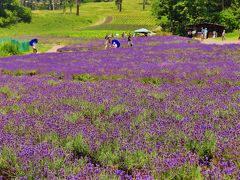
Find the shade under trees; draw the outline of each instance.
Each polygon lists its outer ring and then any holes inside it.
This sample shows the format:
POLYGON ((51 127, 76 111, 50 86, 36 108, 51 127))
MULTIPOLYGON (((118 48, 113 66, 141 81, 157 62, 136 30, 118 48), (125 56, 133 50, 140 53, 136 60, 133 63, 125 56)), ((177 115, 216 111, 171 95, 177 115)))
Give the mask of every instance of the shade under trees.
POLYGON ((152 6, 152 10, 154 15, 159 19, 159 23, 164 30, 170 31, 174 33, 182 35, 186 33, 186 26, 202 22, 214 23, 218 23, 224 25, 228 31, 232 31, 234 29, 238 28, 240 23, 239 16, 240 3, 239 0, 190 0, 192 1, 186 0, 154 0, 152 6))

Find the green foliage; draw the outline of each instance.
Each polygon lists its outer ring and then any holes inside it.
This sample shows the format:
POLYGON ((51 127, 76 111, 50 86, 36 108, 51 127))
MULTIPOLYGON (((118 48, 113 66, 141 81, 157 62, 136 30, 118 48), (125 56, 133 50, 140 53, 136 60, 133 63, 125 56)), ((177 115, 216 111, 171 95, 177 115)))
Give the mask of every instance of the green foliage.
POLYGON ((104 166, 108 166, 108 165, 112 166, 115 165, 119 165, 120 163, 121 158, 120 153, 120 147, 117 141, 111 141, 101 144, 100 148, 95 152, 93 156, 94 160, 104 166))
POLYGON ((216 108, 218 109, 214 110, 213 115, 219 118, 224 119, 226 118, 227 119, 231 117, 231 116, 235 116, 236 115, 237 117, 238 109, 237 111, 236 107, 230 106, 226 109, 220 108, 216 108))
POLYGON ((27 8, 20 5, 19 4, 17 0, 0 0, 3 2, 0 2, 0 27, 5 27, 18 22, 31 22, 31 11, 27 8))
POLYGON ((84 116, 83 113, 84 112, 75 112, 69 115, 65 114, 65 119, 70 122, 74 123, 78 121, 76 120, 80 120, 78 119, 84 116))
POLYGON ((2 44, 0 44, 0 56, 16 55, 21 54, 20 50, 19 50, 18 46, 10 42, 6 42, 2 44))
POLYGON ((205 79, 193 79, 195 80, 191 80, 191 83, 198 86, 203 87, 205 84, 206 86, 206 82, 207 83, 205 79))
POLYGON ((142 124, 144 125, 149 122, 155 120, 156 116, 156 112, 153 111, 149 109, 145 109, 140 113, 139 113, 137 117, 136 116, 136 120, 135 118, 133 124, 136 128, 137 127, 142 124))
POLYGON ((16 174, 21 173, 21 168, 19 162, 18 163, 16 154, 9 148, 5 147, 4 148, 0 150, 0 174, 2 175, 6 175, 9 179, 15 176, 16 174))
POLYGON ((59 85, 59 82, 57 81, 52 80, 48 80, 47 83, 51 86, 55 86, 59 85))
POLYGON ((18 20, 26 23, 30 23, 32 19, 32 17, 31 10, 28 8, 21 6, 17 6, 16 9, 18 17, 20 20, 18 20))
POLYGON ((20 95, 17 94, 13 92, 12 91, 9 87, 5 86, 0 88, 0 93, 4 94, 7 98, 16 98, 18 100, 21 98, 20 95))
POLYGON ((88 74, 73 74, 72 77, 73 80, 81 81, 82 82, 86 82, 88 81, 92 82, 102 80, 119 80, 123 78, 120 76, 115 75, 111 76, 107 76, 103 75, 100 76, 88 74))
POLYGON ((20 107, 17 105, 15 104, 11 106, 5 106, 1 108, 0 109, 0 114, 7 114, 11 112, 12 112, 16 113, 20 111, 20 107))
POLYGON ((237 19, 237 18, 231 9, 227 9, 223 11, 220 14, 220 23, 225 26, 226 30, 230 32, 234 31, 233 30, 238 28, 239 26, 239 19, 237 19))
POLYGON ((65 158, 63 157, 59 157, 57 158, 56 158, 50 161, 48 161, 48 165, 50 170, 54 170, 56 172, 62 168, 66 167, 65 166, 65 158))
POLYGON ((15 76, 33 76, 37 74, 38 73, 37 70, 21 70, 21 69, 14 71, 2 69, 1 71, 3 74, 15 76))
POLYGON ((127 107, 123 104, 118 104, 116 105, 111 107, 108 113, 109 115, 110 116, 122 114, 126 112, 127 111, 127 107))
POLYGON ((73 80, 76 80, 84 82, 88 81, 92 82, 93 81, 97 81, 98 79, 98 77, 93 75, 87 74, 75 74, 73 75, 72 76, 73 80))
POLYGON ((184 118, 184 117, 181 113, 174 111, 170 109, 167 109, 165 112, 165 116, 168 116, 166 117, 178 120, 183 120, 184 118))
POLYGON ((0 89, 0 93, 1 93, 7 96, 7 97, 11 97, 12 95, 12 94, 11 90, 7 87, 1 87, 0 89))
POLYGON ((214 132, 212 131, 207 131, 204 133, 204 137, 202 141, 192 140, 187 140, 187 142, 185 144, 186 149, 193 152, 197 152, 198 156, 199 154, 200 159, 205 159, 207 157, 208 159, 212 159, 214 156, 214 154, 216 146, 216 136, 214 132))
POLYGON ((162 78, 150 77, 145 77, 139 80, 142 82, 148 84, 156 85, 157 86, 161 86, 159 85, 167 83, 170 84, 175 83, 174 81, 166 78, 162 78))
POLYGON ((109 175, 109 173, 105 171, 102 171, 99 178, 101 179, 99 180, 120 180, 120 178, 116 175, 109 175))
POLYGON ((33 114, 41 116, 45 113, 46 109, 46 107, 42 106, 38 106, 33 103, 32 104, 28 104, 26 107, 26 112, 31 115, 35 115, 33 114))
POLYGON ((182 179, 187 180, 193 180, 191 179, 198 180, 202 180, 203 178, 202 174, 201 173, 201 167, 197 166, 194 165, 194 166, 186 164, 184 166, 177 168, 172 169, 162 173, 154 175, 155 178, 158 179, 178 180, 182 179))
POLYGON ((79 99, 65 99, 67 100, 63 100, 63 103, 67 105, 69 105, 75 107, 80 107, 81 109, 81 111, 75 112, 70 115, 65 115, 65 117, 68 121, 73 122, 75 123, 80 117, 85 118, 89 118, 91 122, 95 121, 98 117, 104 113, 106 109, 104 104, 97 104, 86 101, 79 99))
POLYGON ((167 93, 165 92, 154 92, 149 95, 160 101, 162 101, 167 97, 167 93))
POLYGON ((76 156, 86 156, 90 155, 90 148, 82 134, 79 134, 74 137, 69 139, 70 140, 66 143, 66 147, 71 150, 73 151, 76 156))
POLYGON ((144 169, 144 167, 146 167, 150 162, 150 160, 148 154, 141 150, 138 150, 132 153, 128 152, 129 151, 124 152, 123 157, 123 161, 122 165, 121 165, 123 169, 132 170, 133 168, 144 169))
POLYGON ((35 139, 37 143, 48 142, 46 143, 54 144, 58 145, 60 143, 60 139, 57 133, 53 132, 49 132, 51 133, 36 134, 36 139, 35 139))

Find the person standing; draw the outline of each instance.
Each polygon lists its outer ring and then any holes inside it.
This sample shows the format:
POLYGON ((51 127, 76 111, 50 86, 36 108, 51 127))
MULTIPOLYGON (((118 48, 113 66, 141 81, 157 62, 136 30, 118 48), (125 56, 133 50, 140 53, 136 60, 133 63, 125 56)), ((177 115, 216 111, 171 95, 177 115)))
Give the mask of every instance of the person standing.
POLYGON ((105 49, 108 49, 112 47, 112 46, 111 42, 112 44, 111 40, 111 36, 107 36, 106 40, 104 46, 105 44, 105 49))
POLYGON ((214 29, 213 34, 213 38, 216 38, 216 31, 214 29))
POLYGON ((129 34, 128 37, 128 47, 132 47, 133 45, 131 34, 129 34))
POLYGON ((208 37, 208 30, 209 29, 205 28, 204 33, 204 39, 207 39, 208 37))
POLYGON ((221 35, 222 38, 222 41, 225 40, 225 28, 222 33, 222 37, 221 35))

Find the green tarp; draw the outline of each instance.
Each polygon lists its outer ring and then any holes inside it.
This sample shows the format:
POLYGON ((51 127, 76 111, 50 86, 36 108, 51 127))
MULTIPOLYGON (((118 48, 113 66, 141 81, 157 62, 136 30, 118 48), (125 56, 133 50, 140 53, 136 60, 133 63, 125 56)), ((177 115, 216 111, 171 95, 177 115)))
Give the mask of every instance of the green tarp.
POLYGON ((4 43, 8 43, 9 42, 15 45, 19 48, 19 51, 24 52, 30 51, 29 50, 29 42, 27 41, 20 41, 10 38, 0 38, 0 45, 4 43))

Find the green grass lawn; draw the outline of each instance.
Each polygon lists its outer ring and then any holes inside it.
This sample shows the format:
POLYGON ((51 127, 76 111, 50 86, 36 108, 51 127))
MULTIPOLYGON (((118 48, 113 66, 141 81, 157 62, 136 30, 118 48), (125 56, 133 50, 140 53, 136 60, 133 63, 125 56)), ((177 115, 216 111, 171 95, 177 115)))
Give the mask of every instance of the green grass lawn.
POLYGON ((238 39, 240 36, 240 30, 236 30, 230 33, 226 33, 226 40, 238 40, 238 39))
POLYGON ((155 26, 155 18, 151 14, 151 5, 146 6, 146 10, 144 12, 142 9, 142 0, 132 0, 130 1, 123 1, 123 10, 120 14, 117 9, 114 2, 89 3, 85 3, 80 6, 80 16, 75 16, 75 8, 72 14, 69 13, 69 9, 64 15, 62 10, 50 11, 45 10, 43 11, 33 11, 32 22, 28 24, 24 23, 20 23, 16 25, 6 28, 0 28, 0 37, 39 36, 60 36, 71 37, 94 38, 100 38, 104 37, 107 33, 121 33, 124 31, 131 31, 137 28, 144 27, 151 28, 155 26), (108 16, 112 16, 112 22, 109 24, 98 24, 108 16))

